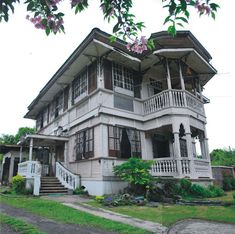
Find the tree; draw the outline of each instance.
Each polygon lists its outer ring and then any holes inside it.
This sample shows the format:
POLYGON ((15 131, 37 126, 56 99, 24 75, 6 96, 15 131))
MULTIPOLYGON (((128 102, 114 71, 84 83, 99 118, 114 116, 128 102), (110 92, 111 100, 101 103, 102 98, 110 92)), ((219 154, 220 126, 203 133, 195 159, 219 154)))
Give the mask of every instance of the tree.
POLYGON ((215 149, 210 153, 212 165, 229 166, 235 165, 235 149, 215 149))
MULTIPOLYGON (((145 36, 138 36, 145 26, 143 22, 136 21, 135 15, 131 11, 133 4, 133 0, 100 0, 100 8, 105 18, 109 23, 112 19, 113 25, 113 34, 115 35, 110 38, 113 42, 118 36, 127 41, 127 49, 137 53, 141 53, 149 48, 151 50, 154 46, 152 40, 147 40, 145 36)), ((183 27, 184 24, 187 23, 190 16, 190 9, 198 11, 198 15, 206 15, 210 16, 214 19, 219 5, 209 0, 161 0, 163 4, 163 7, 168 9, 168 14, 165 19, 164 24, 168 24, 168 31, 172 36, 176 36, 176 30, 178 26, 183 27)), ((25 16, 29 21, 33 23, 36 28, 45 30, 47 36, 51 33, 64 32, 64 20, 63 22, 64 13, 59 9, 59 5, 62 0, 24 0, 23 3, 27 5, 27 10, 30 15, 25 16)), ((1 0, 0 5, 0 21, 9 21, 9 11, 14 12, 15 4, 22 2, 22 0, 1 0)), ((83 11, 89 7, 88 0, 70 0, 71 7, 75 12, 75 14, 83 11)), ((142 4, 147 4, 146 2, 142 4)))
POLYGON ((36 132, 35 129, 35 128, 26 127, 23 127, 19 128, 17 133, 15 134, 17 135, 3 134, 0 138, 0 144, 3 144, 14 145, 18 143, 20 139, 28 134, 34 134, 36 132))

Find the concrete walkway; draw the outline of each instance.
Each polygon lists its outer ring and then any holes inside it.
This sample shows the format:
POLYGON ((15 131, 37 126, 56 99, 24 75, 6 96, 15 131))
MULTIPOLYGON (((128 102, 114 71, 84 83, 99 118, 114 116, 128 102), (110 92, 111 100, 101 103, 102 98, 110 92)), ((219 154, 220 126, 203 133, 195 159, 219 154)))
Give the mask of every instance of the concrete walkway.
POLYGON ((64 196, 47 196, 42 198, 46 199, 53 200, 60 202, 65 205, 91 214, 127 224, 141 228, 157 234, 162 234, 160 233, 169 234, 235 234, 235 224, 229 224, 217 222, 205 221, 206 220, 193 219, 185 220, 178 222, 168 229, 168 228, 158 223, 147 221, 142 220, 110 211, 99 208, 93 207, 83 203, 91 200, 89 199, 80 197, 80 196, 73 195, 69 196, 68 195, 64 196))
POLYGON ((153 233, 161 234, 166 233, 167 229, 168 228, 158 223, 153 222, 149 221, 145 221, 141 219, 134 218, 129 216, 117 213, 103 209, 90 206, 91 205, 84 204, 84 202, 91 200, 89 199, 88 199, 73 195, 70 196, 68 195, 64 196, 46 196, 42 198, 46 199, 53 200, 63 203, 62 204, 78 210, 82 211, 101 217, 115 221, 127 224, 144 229, 153 233))

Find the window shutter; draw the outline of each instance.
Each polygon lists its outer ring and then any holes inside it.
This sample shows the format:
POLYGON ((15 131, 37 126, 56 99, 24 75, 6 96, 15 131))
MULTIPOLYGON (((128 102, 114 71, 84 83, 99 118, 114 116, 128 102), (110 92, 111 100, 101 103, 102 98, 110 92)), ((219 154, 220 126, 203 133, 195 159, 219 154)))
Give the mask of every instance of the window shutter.
POLYGON ((89 94, 97 88, 97 63, 96 61, 92 63, 88 68, 88 94, 89 94))
POLYGON ((64 91, 64 98, 63 111, 66 111, 68 109, 68 105, 69 93, 69 86, 67 86, 64 91))
POLYGON ((134 71, 133 75, 134 77, 133 76, 134 90, 134 97, 139 98, 141 98, 141 91, 142 75, 138 72, 134 71))
POLYGON ((113 90, 112 74, 112 62, 108 60, 103 60, 104 77, 104 86, 106 89, 113 90))

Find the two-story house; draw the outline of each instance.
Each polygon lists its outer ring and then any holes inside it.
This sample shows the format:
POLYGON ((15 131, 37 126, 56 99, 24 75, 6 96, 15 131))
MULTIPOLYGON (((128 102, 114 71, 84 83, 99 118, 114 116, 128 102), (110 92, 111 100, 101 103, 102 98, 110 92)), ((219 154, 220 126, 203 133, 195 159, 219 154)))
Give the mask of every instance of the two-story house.
POLYGON ((155 176, 178 178, 186 177, 199 182, 210 182, 212 178, 206 128, 206 120, 204 105, 210 101, 202 93, 205 85, 217 72, 210 63, 211 56, 190 31, 178 31, 176 37, 172 37, 166 32, 153 33, 150 38, 154 40, 155 48, 139 55, 127 50, 125 42, 121 40, 111 43, 109 39, 110 35, 95 27, 91 32, 58 70, 28 107, 28 112, 24 117, 36 120, 37 134, 27 136, 19 145, 29 145, 29 160, 20 164, 18 173, 27 176, 31 169, 31 177, 36 177, 40 188, 40 176, 56 176, 65 187, 74 189, 78 185, 78 181, 85 186, 89 193, 97 195, 115 193, 127 185, 115 177, 112 171, 113 166, 122 163, 130 157, 138 157, 148 160, 155 160, 150 173, 155 176))

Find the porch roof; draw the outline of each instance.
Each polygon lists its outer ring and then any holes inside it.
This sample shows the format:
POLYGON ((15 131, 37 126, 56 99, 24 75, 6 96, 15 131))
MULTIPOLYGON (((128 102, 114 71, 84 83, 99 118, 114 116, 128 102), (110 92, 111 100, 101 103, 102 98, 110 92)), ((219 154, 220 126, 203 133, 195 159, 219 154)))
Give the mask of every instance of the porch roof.
POLYGON ((54 136, 50 135, 36 134, 29 134, 31 135, 26 135, 23 139, 18 142, 17 145, 23 146, 24 145, 29 145, 30 139, 33 139, 33 145, 36 146, 49 146, 61 143, 68 142, 69 140, 69 138, 64 136, 54 136))

